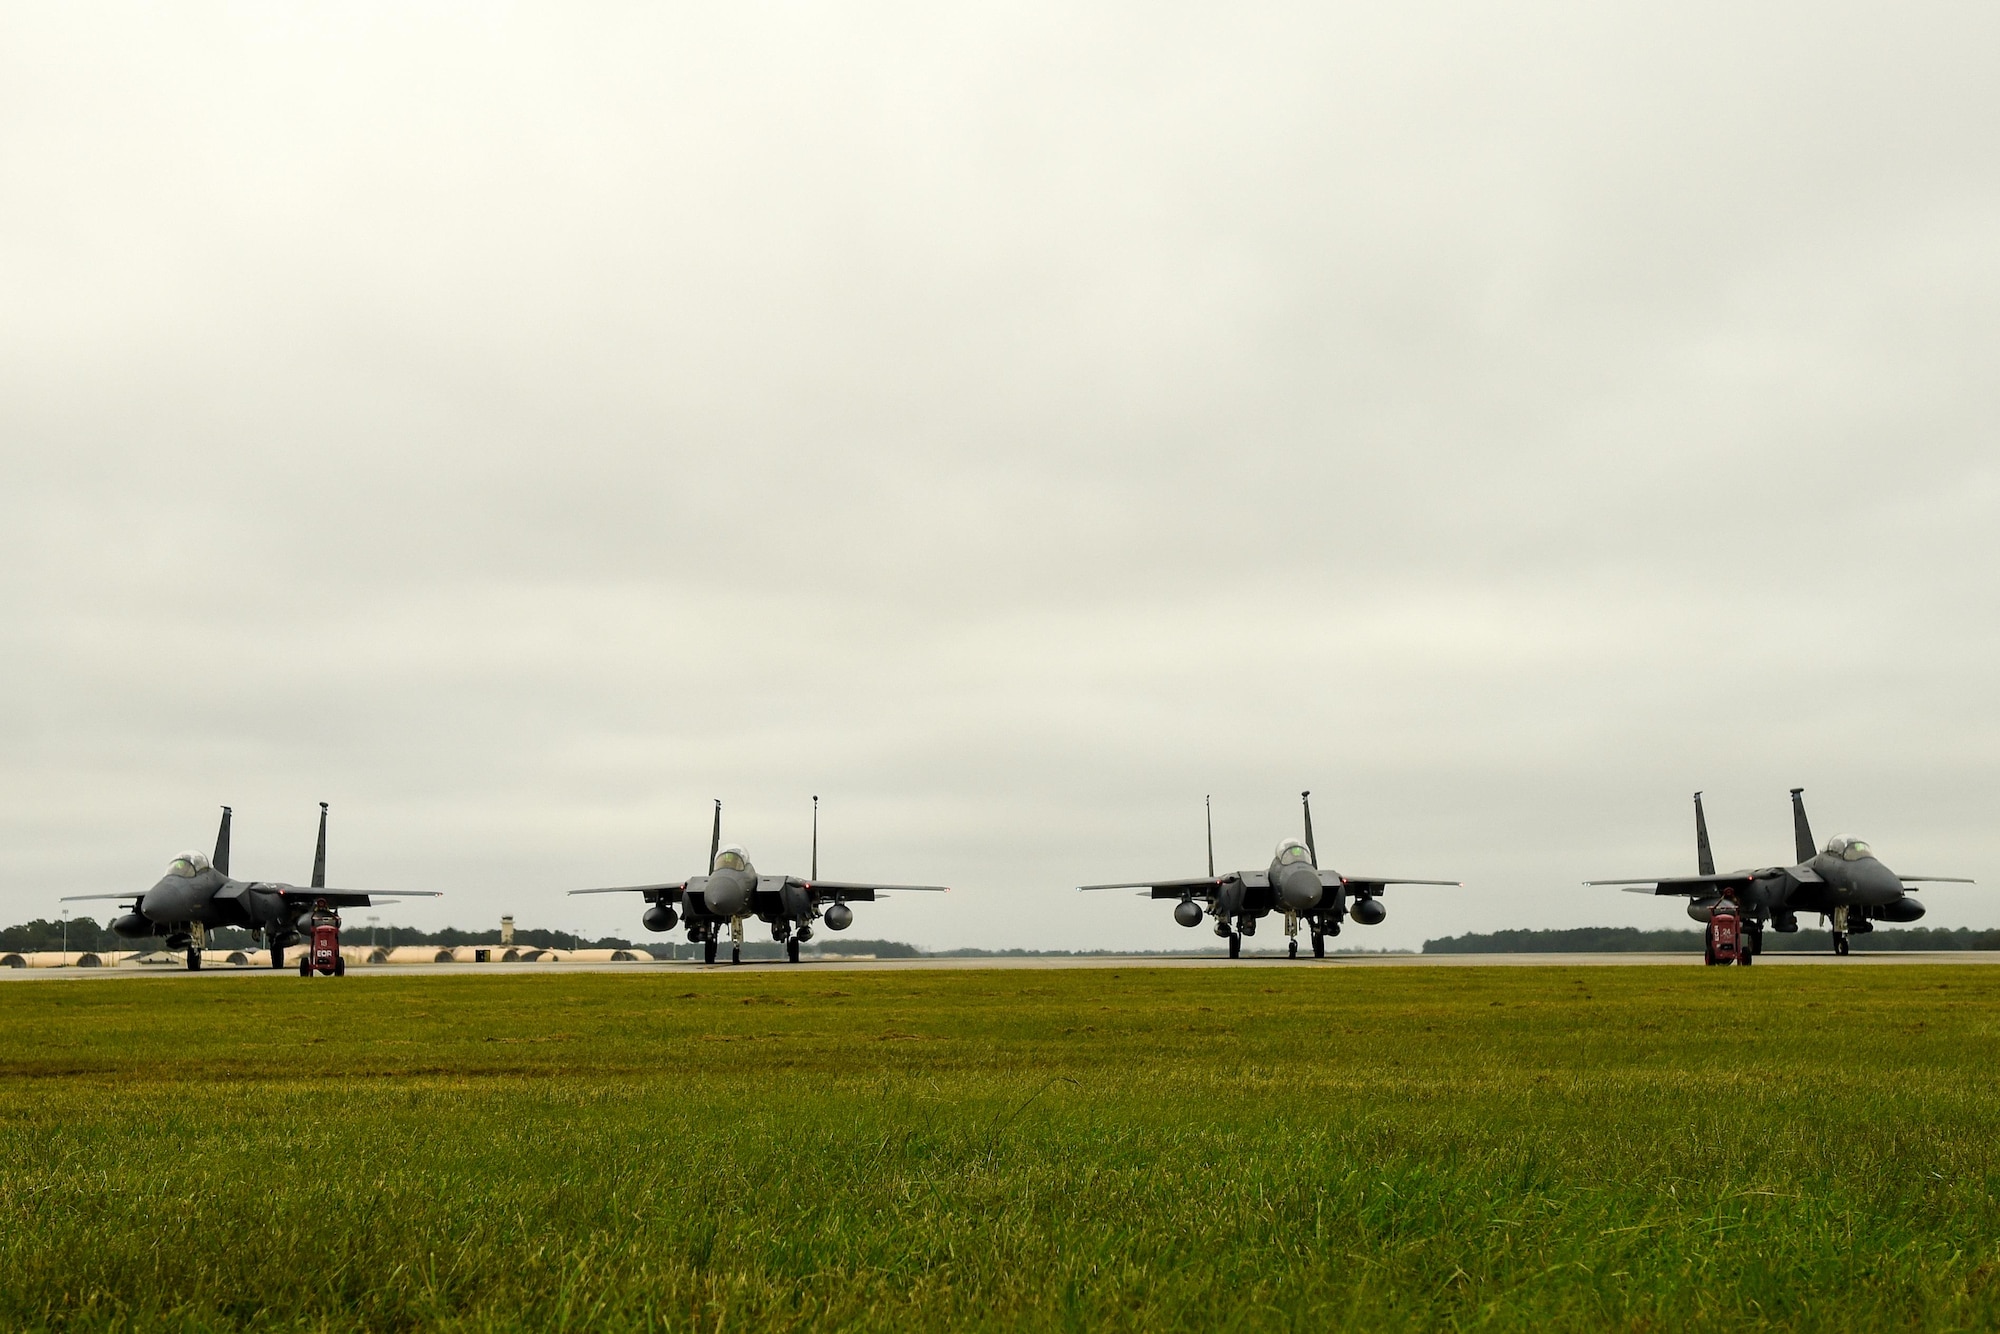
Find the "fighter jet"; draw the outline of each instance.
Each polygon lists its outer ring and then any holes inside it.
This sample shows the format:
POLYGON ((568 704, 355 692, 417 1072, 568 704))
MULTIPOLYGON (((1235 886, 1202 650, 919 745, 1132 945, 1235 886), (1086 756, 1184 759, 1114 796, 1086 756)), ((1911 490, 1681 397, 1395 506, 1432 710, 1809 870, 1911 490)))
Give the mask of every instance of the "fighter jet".
MULTIPOLYGON (((168 949, 186 949, 186 968, 199 971, 207 929, 223 926, 242 927, 262 934, 269 946, 271 968, 282 968, 284 948, 301 941, 300 925, 319 904, 330 908, 371 906, 370 892, 325 888, 327 804, 322 801, 311 885, 303 888, 279 882, 237 881, 229 876, 232 808, 224 805, 213 857, 191 850, 177 856, 157 883, 144 893, 69 895, 62 901, 131 900, 131 906, 110 924, 118 936, 134 940, 163 933, 168 949)), ((410 897, 437 897, 439 892, 394 891, 392 900, 410 897)))
POLYGON ((1725 900, 1735 905, 1743 920, 1753 956, 1763 952, 1763 929, 1767 922, 1782 934, 1798 931, 1797 913, 1814 911, 1830 921, 1835 954, 1848 955, 1850 934, 1873 932, 1875 922, 1910 923, 1924 916, 1925 906, 1906 892, 1908 883, 1975 883, 1966 877, 1894 874, 1875 855, 1867 841, 1843 835, 1833 836, 1817 854, 1802 799, 1803 788, 1791 789, 1797 863, 1717 874, 1699 791, 1694 796, 1698 874, 1591 881, 1586 885, 1626 887, 1626 892, 1689 897, 1688 916, 1704 924, 1725 900))
POLYGON ((745 920, 753 917, 770 925, 772 940, 785 942, 788 961, 798 963, 801 943, 811 940, 817 920, 833 931, 845 930, 854 918, 848 903, 874 901, 881 892, 948 892, 947 887, 935 885, 883 885, 819 880, 817 873, 817 798, 813 797, 812 869, 808 878, 759 874, 740 846, 720 844, 721 802, 716 800, 707 875, 680 882, 574 890, 571 894, 640 893, 648 905, 641 921, 653 932, 671 931, 684 917, 688 941, 703 943, 705 963, 716 962, 720 931, 726 922, 732 944, 731 963, 740 964, 745 920))
POLYGON ((1230 958, 1240 957, 1242 937, 1254 935, 1258 920, 1273 913, 1283 913, 1290 957, 1297 958, 1300 919, 1308 922, 1314 957, 1324 957, 1326 936, 1339 934, 1344 915, 1361 925, 1375 926, 1386 919, 1386 907, 1378 898, 1386 885, 1460 885, 1455 881, 1344 875, 1318 866, 1309 803, 1310 791, 1301 792, 1304 817, 1304 841, 1286 838, 1278 843, 1267 869, 1215 874, 1211 808, 1208 814, 1208 873, 1207 877, 1078 886, 1079 891, 1138 889, 1149 891, 1152 899, 1178 899, 1173 918, 1183 927, 1197 927, 1205 914, 1213 919, 1214 934, 1227 938, 1230 958))

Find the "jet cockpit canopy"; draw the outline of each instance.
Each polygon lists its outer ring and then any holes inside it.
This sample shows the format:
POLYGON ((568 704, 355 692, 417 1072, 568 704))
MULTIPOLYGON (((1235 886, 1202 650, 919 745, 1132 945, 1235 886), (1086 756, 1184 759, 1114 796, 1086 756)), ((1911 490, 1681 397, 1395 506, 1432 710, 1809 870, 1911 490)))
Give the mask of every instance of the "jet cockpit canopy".
POLYGON ((167 874, 181 878, 192 878, 199 873, 211 869, 207 856, 198 851, 188 851, 178 855, 169 866, 167 874))
POLYGON ((1826 855, 1852 861, 1874 856, 1870 845, 1863 840, 1843 835, 1836 835, 1829 840, 1824 849, 1826 855))
POLYGON ((1309 861, 1309 854, 1304 843, 1296 839, 1285 839, 1278 844, 1275 853, 1275 859, 1282 865, 1289 865, 1309 861))
POLYGON ((719 849, 711 871, 742 871, 748 868, 747 857, 740 846, 730 845, 719 849))

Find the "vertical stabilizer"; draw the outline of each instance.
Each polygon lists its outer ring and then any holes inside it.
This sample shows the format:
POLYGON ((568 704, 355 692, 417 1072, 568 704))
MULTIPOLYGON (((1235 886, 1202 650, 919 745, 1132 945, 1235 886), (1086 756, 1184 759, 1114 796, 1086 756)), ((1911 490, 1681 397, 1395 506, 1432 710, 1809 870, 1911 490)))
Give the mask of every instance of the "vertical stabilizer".
POLYGON ((1715 875, 1715 865, 1708 831, 1706 826, 1701 793, 1695 792, 1694 799, 1698 865, 1698 873, 1702 875, 1715 875))
POLYGON ((1215 874, 1215 868, 1213 848, 1212 815, 1212 797, 1205 795, 1205 818, 1207 837, 1208 865, 1208 874, 1212 879, 1215 874))
POLYGON ((819 799, 815 793, 813 797, 812 820, 812 845, 810 879, 817 881, 817 816, 819 799))
POLYGON ((212 867, 226 877, 229 873, 230 847, 232 808, 226 805, 221 808, 222 812, 214 853, 211 860, 212 867))
POLYGON ((1797 862, 1803 864, 1812 860, 1817 850, 1802 801, 1802 788, 1791 789, 1795 836, 1795 849, 1797 862))
POLYGON ((714 817, 709 858, 707 864, 708 871, 713 872, 720 845, 720 831, 721 803, 719 799, 714 799, 714 817))
POLYGON ((1304 836, 1312 866, 1317 867, 1317 858, 1309 800, 1310 794, 1309 790, 1301 792, 1304 818, 1304 836))
POLYGON ((325 888, 328 803, 321 801, 317 843, 312 872, 311 887, 316 889, 325 888))

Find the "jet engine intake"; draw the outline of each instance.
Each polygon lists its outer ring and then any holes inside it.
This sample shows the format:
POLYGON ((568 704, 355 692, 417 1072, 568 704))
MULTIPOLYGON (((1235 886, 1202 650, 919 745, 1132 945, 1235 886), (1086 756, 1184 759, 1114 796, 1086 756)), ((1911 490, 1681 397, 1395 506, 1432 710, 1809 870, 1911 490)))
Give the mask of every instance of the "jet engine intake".
POLYGON ((1379 899, 1371 896, 1363 896, 1355 899, 1350 909, 1351 918, 1360 925, 1369 926, 1378 925, 1386 919, 1386 908, 1379 899))
POLYGON ((826 909, 822 919, 830 930, 839 931, 844 930, 852 924, 853 916, 851 908, 844 903, 835 903, 826 909))
POLYGON ((1204 915, 1202 908, 1191 899, 1184 899, 1177 904, 1173 911, 1175 922, 1184 927, 1191 928, 1199 926, 1204 915))
POLYGON ((648 909, 642 917, 642 923, 649 931, 664 932, 673 929, 679 920, 678 915, 672 906, 665 904, 656 904, 648 909))

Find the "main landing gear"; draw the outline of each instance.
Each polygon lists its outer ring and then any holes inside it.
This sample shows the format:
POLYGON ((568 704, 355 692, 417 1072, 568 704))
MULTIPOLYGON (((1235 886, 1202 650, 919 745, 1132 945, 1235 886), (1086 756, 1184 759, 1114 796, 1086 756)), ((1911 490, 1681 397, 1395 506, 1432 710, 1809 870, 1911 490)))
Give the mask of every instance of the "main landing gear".
POLYGON ((712 965, 716 962, 718 943, 715 937, 711 934, 703 940, 704 963, 712 965))
POLYGON ((1315 928, 1311 934, 1313 957, 1322 959, 1325 955, 1325 934, 1315 928))
POLYGON ((797 937, 791 937, 786 940, 786 948, 788 961, 793 964, 799 963, 800 957, 800 945, 797 937))
POLYGON ((1229 942, 1228 954, 1231 959, 1240 958, 1241 942, 1241 936, 1239 932, 1231 931, 1228 938, 1229 942))

